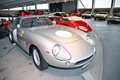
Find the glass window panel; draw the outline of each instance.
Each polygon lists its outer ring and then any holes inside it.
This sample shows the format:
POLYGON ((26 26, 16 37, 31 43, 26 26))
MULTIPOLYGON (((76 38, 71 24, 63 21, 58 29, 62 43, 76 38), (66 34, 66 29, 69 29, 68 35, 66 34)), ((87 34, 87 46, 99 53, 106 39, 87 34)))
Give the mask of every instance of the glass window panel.
POLYGON ((115 7, 120 7, 120 0, 115 0, 115 7))
POLYGON ((10 8, 10 10, 22 10, 22 7, 18 7, 16 8, 10 8))
POLYGON ((95 8, 110 8, 111 6, 111 0, 95 0, 95 8))
POLYGON ((86 8, 92 8, 92 0, 81 0, 82 1, 80 2, 80 0, 79 0, 78 0, 78 4, 77 8, 79 9, 80 8, 84 8, 82 5, 81 2, 83 3, 83 4, 85 7, 86 8))
POLYGON ((46 4, 39 4, 37 5, 37 9, 49 9, 49 7, 48 3, 46 4))

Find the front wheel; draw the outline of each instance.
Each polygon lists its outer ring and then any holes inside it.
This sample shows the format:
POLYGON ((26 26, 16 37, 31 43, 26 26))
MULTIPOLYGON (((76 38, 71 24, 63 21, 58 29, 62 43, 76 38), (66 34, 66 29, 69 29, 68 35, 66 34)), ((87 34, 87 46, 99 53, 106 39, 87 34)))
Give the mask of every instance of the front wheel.
POLYGON ((34 63, 38 69, 43 70, 47 69, 49 66, 45 60, 44 59, 39 50, 35 47, 33 47, 32 50, 32 56, 34 63))

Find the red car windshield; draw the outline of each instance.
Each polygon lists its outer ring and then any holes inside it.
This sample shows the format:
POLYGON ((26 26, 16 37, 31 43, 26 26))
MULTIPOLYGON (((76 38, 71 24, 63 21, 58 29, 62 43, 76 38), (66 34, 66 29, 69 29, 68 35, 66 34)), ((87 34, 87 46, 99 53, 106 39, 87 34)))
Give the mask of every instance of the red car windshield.
POLYGON ((69 17, 69 14, 65 13, 60 13, 65 17, 69 17))

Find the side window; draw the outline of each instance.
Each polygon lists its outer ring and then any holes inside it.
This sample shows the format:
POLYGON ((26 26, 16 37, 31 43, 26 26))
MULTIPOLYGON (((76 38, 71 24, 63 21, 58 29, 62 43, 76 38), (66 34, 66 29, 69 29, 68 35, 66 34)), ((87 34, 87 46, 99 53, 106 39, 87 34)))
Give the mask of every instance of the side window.
POLYGON ((54 18, 54 20, 60 20, 60 18, 54 18))
POLYGON ((22 27, 31 27, 31 24, 29 19, 27 18, 28 19, 23 19, 22 23, 22 27))
POLYGON ((71 21, 66 18, 60 18, 64 21, 69 21, 69 22, 71 21))
POLYGON ((16 18, 14 24, 16 27, 18 23, 19 25, 20 19, 21 18, 17 18, 17 20, 16 18))
POLYGON ((63 16, 59 13, 55 13, 54 16, 63 16))

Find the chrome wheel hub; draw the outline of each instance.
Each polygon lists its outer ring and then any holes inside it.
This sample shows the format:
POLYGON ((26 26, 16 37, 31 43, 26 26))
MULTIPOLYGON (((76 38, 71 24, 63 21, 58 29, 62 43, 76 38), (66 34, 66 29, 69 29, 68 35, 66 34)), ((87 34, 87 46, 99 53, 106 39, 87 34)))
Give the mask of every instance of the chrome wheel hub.
POLYGON ((38 51, 35 49, 33 51, 33 57, 36 64, 38 67, 40 64, 40 59, 38 51))

